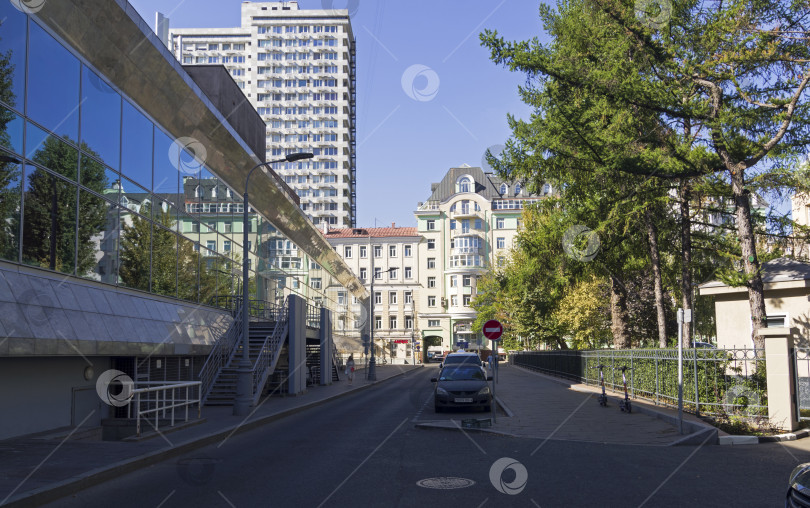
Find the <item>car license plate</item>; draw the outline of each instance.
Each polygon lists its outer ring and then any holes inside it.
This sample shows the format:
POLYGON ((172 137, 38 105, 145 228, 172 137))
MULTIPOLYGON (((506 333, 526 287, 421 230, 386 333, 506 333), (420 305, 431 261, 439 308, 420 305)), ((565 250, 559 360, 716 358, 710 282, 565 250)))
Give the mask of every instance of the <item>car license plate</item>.
POLYGON ((472 403, 474 399, 470 398, 455 398, 454 401, 456 403, 472 403))

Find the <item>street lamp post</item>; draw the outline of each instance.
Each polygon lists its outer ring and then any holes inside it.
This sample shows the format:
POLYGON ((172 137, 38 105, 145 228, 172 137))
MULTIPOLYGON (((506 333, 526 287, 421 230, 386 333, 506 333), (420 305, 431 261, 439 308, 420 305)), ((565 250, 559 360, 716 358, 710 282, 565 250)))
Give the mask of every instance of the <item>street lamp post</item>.
MULTIPOLYGON (((375 296, 374 291, 374 280, 376 277, 376 273, 373 266, 373 252, 369 252, 372 260, 372 272, 371 277, 369 306, 370 324, 370 337, 371 353, 369 363, 367 376, 369 381, 376 381, 376 364, 375 353, 374 334, 373 332, 375 323, 374 308, 374 300, 375 296)), ((397 269, 395 268, 390 268, 379 273, 389 273, 397 269)))
POLYGON ((242 356, 237 369, 237 391, 234 403, 233 414, 237 416, 244 416, 248 414, 252 399, 252 367, 249 356, 249 274, 248 223, 249 219, 248 188, 249 179, 255 169, 268 167, 272 164, 282 162, 292 162, 313 157, 313 153, 295 153, 287 155, 284 159, 276 160, 258 164, 249 171, 245 181, 245 188, 243 196, 243 254, 242 307, 242 356))

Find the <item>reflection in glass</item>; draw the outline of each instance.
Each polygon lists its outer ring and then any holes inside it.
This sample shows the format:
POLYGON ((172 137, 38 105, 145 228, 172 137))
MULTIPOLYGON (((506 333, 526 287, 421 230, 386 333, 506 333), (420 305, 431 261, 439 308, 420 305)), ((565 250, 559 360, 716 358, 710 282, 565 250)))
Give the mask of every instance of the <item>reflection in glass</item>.
MULTIPOLYGON (((23 241, 22 262, 67 273, 73 273, 75 258, 77 187, 42 169, 31 166, 26 166, 27 179, 24 197, 23 224, 23 241)), ((90 210, 84 224, 103 223, 104 219, 103 212, 99 217, 90 210)), ((89 237, 83 237, 83 252, 93 249, 89 237)), ((83 272, 88 268, 83 266, 83 272)))
POLYGON ((29 64, 27 112, 29 117, 59 135, 74 139, 78 139, 79 97, 79 61, 60 44, 35 23, 30 23, 28 66, 29 64))
POLYGON ((24 123, 22 117, 7 109, 0 107, 0 145, 18 154, 23 154, 23 127, 24 123))
MULTIPOLYGON (((145 218, 134 213, 128 209, 122 209, 121 213, 122 235, 121 233, 119 275, 121 284, 131 288, 149 291, 150 287, 151 227, 149 221, 145 218)), ((140 211, 148 216, 150 212, 150 204, 147 202, 139 206, 140 211)))
POLYGON ((179 191, 178 189, 179 181, 177 166, 179 162, 176 158, 178 154, 177 150, 172 150, 174 143, 167 135, 158 129, 155 129, 154 168, 154 188, 153 190, 155 194, 164 194, 177 195, 179 191), (175 156, 174 160, 170 159, 171 153, 175 156))
POLYGON ((174 221, 169 213, 164 213, 156 208, 153 213, 155 223, 152 229, 152 260, 151 291, 158 294, 175 297, 177 293, 177 266, 178 262, 177 247, 178 237, 169 229, 174 225, 174 221))
POLYGON ((21 168, 19 164, 7 162, 0 162, 0 258, 17 262, 19 257, 19 244, 21 193, 21 168))
POLYGON ((121 116, 121 97, 105 82, 101 78, 86 67, 83 67, 82 76, 81 127, 82 144, 90 147, 98 157, 110 167, 119 168, 121 116))
POLYGON ((198 274, 200 261, 200 257, 194 248, 194 242, 186 238, 180 237, 178 251, 178 270, 177 274, 178 280, 178 297, 182 299, 195 302, 198 301, 198 274))
MULTIPOLYGON (((59 138, 46 132, 29 122, 26 127, 26 156, 43 166, 73 181, 77 181, 77 172, 79 156, 77 150, 59 138)), ((94 171, 103 173, 101 166, 97 165, 94 171)))
POLYGON ((153 126, 151 122, 127 101, 123 101, 122 140, 122 161, 121 165, 122 173, 148 190, 152 190, 152 160, 153 126))
MULTIPOLYGON (((105 222, 103 228, 92 236, 94 250, 88 254, 92 257, 92 268, 85 272, 79 271, 76 275, 112 284, 117 283, 118 251, 118 245, 120 233, 119 224, 119 207, 85 190, 80 190, 79 201, 80 209, 91 210, 89 209, 103 210, 105 215, 105 222)), ((80 266, 90 265, 80 261, 80 266)), ((80 234, 83 226, 80 222, 79 226, 80 234)))
POLYGON ((0 2, 0 20, 4 20, 0 26, 0 100, 20 111, 24 110, 23 105, 25 73, 25 38, 27 23, 27 17, 17 9, 12 6, 10 1, 0 2))

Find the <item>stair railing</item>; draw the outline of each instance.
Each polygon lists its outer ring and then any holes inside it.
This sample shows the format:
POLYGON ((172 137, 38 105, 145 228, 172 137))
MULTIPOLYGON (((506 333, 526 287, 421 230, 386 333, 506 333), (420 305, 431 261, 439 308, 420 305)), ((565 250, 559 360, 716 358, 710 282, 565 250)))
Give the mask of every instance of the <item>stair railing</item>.
POLYGON ((264 342, 253 366, 252 378, 253 382, 253 406, 257 404, 261 396, 263 388, 269 376, 274 370, 280 355, 284 339, 287 334, 288 326, 288 314, 287 299, 285 299, 282 308, 275 308, 275 325, 272 333, 266 337, 264 342))
POLYGON ((214 345, 200 372, 199 377, 201 384, 201 398, 204 403, 209 395, 217 379, 223 368, 229 364, 239 346, 242 335, 242 318, 243 306, 237 301, 234 313, 234 319, 230 326, 227 330, 214 345))

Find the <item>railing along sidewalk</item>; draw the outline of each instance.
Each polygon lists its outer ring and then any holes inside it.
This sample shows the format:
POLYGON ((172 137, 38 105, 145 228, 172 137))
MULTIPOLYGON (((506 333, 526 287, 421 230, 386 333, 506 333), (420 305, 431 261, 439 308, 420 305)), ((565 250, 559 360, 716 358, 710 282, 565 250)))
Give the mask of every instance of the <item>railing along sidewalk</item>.
MULTIPOLYGON (((606 349, 599 350, 533 351, 515 353, 511 361, 516 365, 595 386, 599 385, 599 365, 604 365, 605 386, 616 391, 623 391, 620 368, 627 367, 628 390, 633 398, 641 398, 666 406, 675 407, 678 402, 677 366, 678 362, 677 349, 645 349, 623 350, 606 349)), ((698 414, 720 416, 734 413, 749 416, 767 416, 764 350, 748 348, 720 349, 704 348, 683 349, 683 398, 685 410, 698 414)))
POLYGON ((156 414, 154 426, 156 432, 159 428, 159 421, 160 417, 166 418, 167 412, 170 412, 170 427, 175 425, 175 409, 185 407, 184 421, 188 422, 188 410, 191 405, 197 404, 197 418, 201 418, 201 381, 180 381, 176 382, 166 381, 158 382, 138 382, 137 385, 158 385, 154 386, 133 389, 131 402, 127 407, 127 417, 132 418, 133 403, 136 422, 136 433, 139 438, 141 434, 141 418, 152 413, 156 414), (185 391, 184 398, 177 398, 175 392, 182 389, 185 391), (196 398, 192 395, 190 396, 189 390, 195 387, 197 393, 196 398), (147 409, 141 409, 141 404, 147 404, 147 409), (148 395, 155 393, 154 399, 148 395), (167 393, 170 392, 170 398, 167 393))

